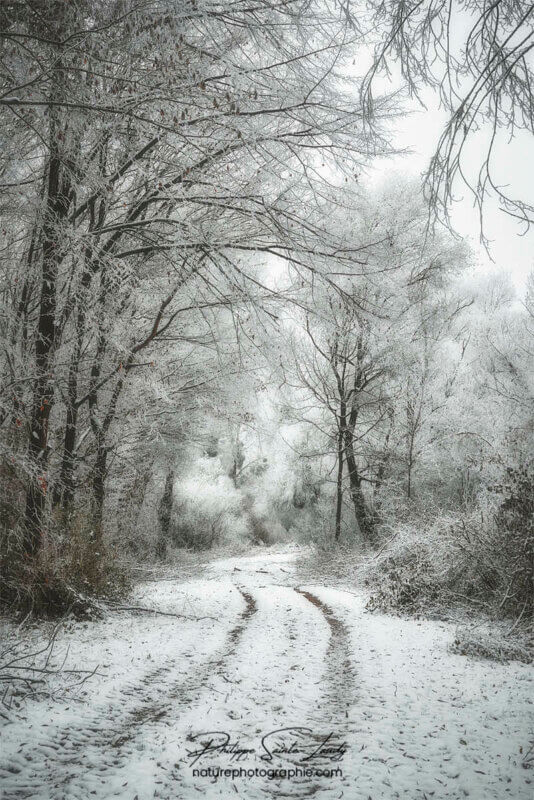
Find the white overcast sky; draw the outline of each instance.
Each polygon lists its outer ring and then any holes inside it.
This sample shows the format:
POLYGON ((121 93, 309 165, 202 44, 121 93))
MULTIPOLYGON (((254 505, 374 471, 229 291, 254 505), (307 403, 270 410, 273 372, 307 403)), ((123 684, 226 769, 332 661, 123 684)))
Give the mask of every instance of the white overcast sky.
MULTIPOLYGON (((478 257, 479 270, 490 272, 503 271, 508 273, 520 296, 524 293, 527 276, 534 268, 534 226, 524 234, 525 227, 502 211, 495 202, 488 202, 485 208, 485 234, 490 241, 489 256, 481 245, 479 236, 480 230, 478 212, 474 207, 467 188, 458 183, 455 189, 458 200, 453 206, 451 217, 455 230, 469 240, 478 257)), ((395 123, 394 145, 398 148, 409 148, 413 153, 379 161, 374 167, 374 179, 390 171, 415 175, 422 174, 429 162, 447 118, 446 113, 440 108, 436 95, 429 90, 424 95, 426 109, 413 102, 413 112, 395 123)), ((529 135, 509 141, 503 137, 496 154, 494 168, 500 184, 508 184, 508 190, 511 196, 534 199, 534 143, 529 135)), ((475 139, 466 154, 467 158, 471 158, 473 170, 478 170, 480 163, 478 159, 482 150, 475 139)))
MULTIPOLYGON (((484 231, 490 243, 489 255, 480 243, 480 225, 478 213, 468 189, 459 182, 454 188, 458 199, 451 210, 451 219, 456 232, 467 238, 476 254, 480 271, 490 272, 501 271, 508 273, 520 296, 524 293, 527 277, 534 268, 534 225, 525 234, 525 227, 501 210, 496 202, 487 202, 484 211, 484 231)), ((371 174, 374 181, 391 171, 412 175, 421 175, 428 165, 448 116, 440 107, 437 95, 429 88, 422 95, 426 108, 415 102, 407 104, 407 113, 394 124, 393 144, 398 149, 409 149, 411 153, 376 161, 371 174)), ((500 185, 507 185, 507 191, 513 197, 520 197, 534 202, 534 145, 531 135, 524 134, 509 141, 503 131, 493 162, 493 169, 500 185)), ((480 156, 483 151, 483 130, 478 141, 474 137, 466 151, 464 169, 468 172, 471 167, 475 175, 480 167, 480 156)), ((399 87, 384 80, 379 82, 383 91, 399 87)))

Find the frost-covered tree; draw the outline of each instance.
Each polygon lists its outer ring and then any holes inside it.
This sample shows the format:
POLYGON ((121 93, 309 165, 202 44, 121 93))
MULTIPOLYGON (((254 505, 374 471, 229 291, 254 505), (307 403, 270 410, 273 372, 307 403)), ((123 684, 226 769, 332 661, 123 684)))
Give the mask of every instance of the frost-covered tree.
POLYGON ((368 116, 373 117, 373 87, 376 75, 399 65, 410 96, 420 98, 423 87, 431 87, 449 114, 425 177, 429 199, 437 212, 447 218, 449 206, 453 199, 456 178, 464 182, 482 211, 487 194, 496 197, 505 211, 528 225, 533 221, 534 210, 530 196, 520 196, 496 177, 495 151, 501 137, 505 143, 509 137, 534 135, 534 108, 532 52, 534 45, 534 7, 525 0, 368 0, 364 4, 368 13, 360 16, 358 7, 354 5, 354 26, 361 28, 363 19, 369 30, 374 30, 374 49, 373 64, 362 86, 368 116), (487 132, 476 151, 466 149, 480 130, 487 132), (474 155, 476 162, 476 175, 468 169, 474 155))
POLYGON ((341 283, 324 287, 310 284, 308 302, 299 317, 300 327, 293 336, 292 359, 294 373, 287 378, 287 384, 304 393, 301 403, 306 419, 320 431, 336 463, 335 538, 340 538, 345 477, 346 473, 356 532, 368 541, 373 539, 373 523, 385 478, 394 473, 405 486, 408 497, 412 496, 413 470, 422 451, 434 435, 427 428, 430 418, 447 402, 447 384, 454 380, 452 363, 442 361, 443 340, 451 335, 453 320, 469 303, 448 295, 446 289, 450 276, 463 267, 468 256, 463 248, 444 236, 431 240, 424 236, 426 219, 424 206, 416 199, 406 203, 406 187, 391 187, 374 198, 362 198, 352 224, 363 242, 375 241, 365 247, 365 273, 344 271, 341 283))
POLYGON ((318 271, 325 259, 340 259, 339 240, 328 232, 317 211, 327 168, 351 175, 363 159, 383 147, 379 138, 367 139, 359 104, 340 76, 351 27, 343 8, 334 2, 235 3, 230 7, 211 0, 107 3, 91 0, 70 3, 53 2, 38 10, 12 2, 2 6, 0 45, 2 71, 0 101, 4 147, 1 165, 3 248, 2 252, 4 348, 2 358, 3 391, 1 397, 4 456, 13 459, 28 485, 24 523, 26 553, 38 552, 50 502, 68 511, 81 484, 78 472, 82 450, 90 468, 83 482, 90 492, 95 530, 100 534, 111 443, 134 400, 132 375, 149 373, 160 354, 181 331, 181 321, 191 310, 230 305, 269 291, 258 286, 253 255, 286 256, 306 270, 318 271))

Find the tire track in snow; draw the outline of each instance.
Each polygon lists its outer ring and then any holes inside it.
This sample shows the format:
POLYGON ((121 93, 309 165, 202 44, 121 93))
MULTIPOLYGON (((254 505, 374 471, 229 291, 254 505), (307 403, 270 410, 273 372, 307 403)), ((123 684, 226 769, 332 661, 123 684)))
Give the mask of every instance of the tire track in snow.
POLYGON ((232 765, 248 767, 289 769, 304 765, 297 763, 300 756, 292 753, 276 756, 272 764, 261 759, 261 738, 268 732, 292 727, 311 729, 306 742, 315 730, 320 737, 318 746, 331 729, 317 705, 321 698, 323 677, 327 671, 327 654, 331 637, 329 627, 318 612, 310 607, 309 600, 288 585, 252 586, 258 609, 253 624, 248 626, 233 657, 226 665, 226 675, 214 676, 201 703, 190 711, 187 719, 182 720, 181 742, 179 746, 182 763, 173 765, 169 753, 164 763, 169 766, 161 798, 191 798, 206 790, 210 799, 231 797, 235 793, 250 800, 269 797, 307 798, 320 796, 326 798, 339 797, 339 790, 332 795, 315 777, 299 776, 292 780, 256 778, 250 781, 236 783, 223 778, 215 782, 193 777, 191 768, 183 753, 195 747, 183 745, 202 731, 224 731, 241 746, 255 748, 256 754, 236 764, 223 754, 211 754, 197 766, 227 767, 232 765))
MULTIPOLYGON (((318 747, 324 739, 325 732, 334 734, 337 743, 344 741, 349 745, 354 739, 353 727, 349 719, 349 711, 357 701, 357 675, 352 660, 350 632, 345 624, 334 612, 331 607, 310 591, 294 587, 294 591, 303 597, 322 614, 331 632, 325 657, 324 676, 321 685, 321 696, 314 718, 317 728, 316 740, 318 747)), ((303 786, 300 792, 292 795, 299 798, 310 797, 319 797, 323 800, 344 797, 353 798, 354 780, 346 768, 350 766, 351 752, 349 748, 344 760, 333 763, 327 759, 315 762, 315 766, 320 768, 341 767, 344 776, 335 780, 332 786, 324 782, 311 784, 306 791, 303 786)))
MULTIPOLYGON (((259 729, 270 730, 289 724, 306 725, 323 735, 331 730, 342 737, 342 710, 354 678, 347 652, 345 628, 330 608, 311 593, 289 587, 254 587, 254 596, 246 588, 235 586, 243 598, 245 606, 219 648, 206 660, 192 665, 190 673, 168 684, 177 667, 175 662, 160 665, 147 672, 141 680, 121 692, 114 708, 137 692, 142 696, 132 709, 113 717, 94 717, 82 726, 65 728, 37 746, 37 756, 42 759, 41 774, 25 775, 17 791, 3 795, 5 800, 38 796, 38 789, 46 786, 48 800, 87 800, 92 793, 109 798, 157 797, 171 798, 191 796, 179 790, 201 791, 198 785, 193 787, 175 762, 184 749, 177 740, 175 728, 185 714, 197 726, 207 722, 212 706, 234 721, 230 730, 237 724, 246 738, 259 729), (255 620, 259 599, 261 613, 255 620), (329 635, 320 620, 323 616, 329 635)), ((305 779, 290 784, 272 783, 257 794, 258 786, 247 785, 247 797, 290 796, 294 798, 339 797, 339 782, 334 792, 321 781, 305 779)), ((224 780, 217 788, 226 798, 231 786, 224 780)), ((213 784, 201 788, 215 790, 213 784)))
MULTIPOLYGON (((134 709, 130 715, 131 721, 138 725, 147 722, 157 722, 169 714, 169 700, 179 700, 181 704, 191 705, 194 700, 191 696, 200 686, 203 692, 205 681, 214 668, 221 669, 224 664, 233 654, 238 646, 239 640, 243 633, 245 625, 257 610, 255 600, 250 594, 239 587, 236 587, 245 601, 245 608, 241 613, 236 624, 227 634, 225 644, 219 652, 215 654, 215 659, 206 662, 189 678, 181 679, 170 688, 166 688, 165 697, 150 705, 134 709)), ((125 726, 127 730, 120 745, 136 737, 136 730, 131 730, 127 721, 125 726)))
POLYGON ((325 677, 325 704, 339 714, 343 711, 348 718, 348 709, 356 702, 356 672, 352 663, 350 641, 350 633, 344 622, 337 617, 332 609, 315 595, 309 591, 296 588, 295 591, 306 598, 313 605, 321 611, 330 628, 330 640, 326 656, 327 664, 327 671, 325 677))
MULTIPOLYGON (((18 754, 18 764, 0 762, 0 776, 3 782, 2 800, 19 800, 36 797, 45 784, 48 788, 47 800, 87 800, 89 794, 98 794, 98 783, 108 785, 107 775, 124 771, 129 759, 137 758, 144 745, 135 747, 137 738, 147 738, 154 733, 153 726, 168 727, 169 712, 178 705, 188 707, 195 702, 195 693, 203 693, 208 676, 215 670, 219 671, 236 650, 247 623, 257 611, 255 599, 244 589, 236 587, 246 604, 236 623, 226 635, 224 645, 206 661, 200 663, 186 675, 182 675, 169 686, 168 676, 176 666, 176 661, 158 666, 147 672, 138 683, 121 689, 111 710, 119 713, 111 718, 97 714, 78 727, 59 728, 49 739, 30 744, 26 753, 21 747, 18 754), (123 707, 136 693, 142 697, 134 708, 123 714, 123 707), (32 765, 39 755, 43 758, 37 771, 32 765), (88 768, 85 776, 80 773, 80 764, 88 768)), ((110 791, 106 796, 125 796, 124 774, 120 785, 123 790, 110 791)))

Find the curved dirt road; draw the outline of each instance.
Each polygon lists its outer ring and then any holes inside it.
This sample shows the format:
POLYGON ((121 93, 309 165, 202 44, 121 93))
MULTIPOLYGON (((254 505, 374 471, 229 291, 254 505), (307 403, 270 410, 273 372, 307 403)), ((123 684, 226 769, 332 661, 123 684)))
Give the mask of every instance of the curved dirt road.
POLYGON ((182 583, 172 580, 143 585, 131 605, 160 609, 161 614, 125 611, 93 624, 74 624, 58 636, 58 649, 69 647, 69 663, 99 670, 78 692, 42 700, 30 698, 4 725, 0 771, 2 798, 41 798, 45 800, 105 798, 189 800, 198 796, 221 798, 309 797, 356 800, 387 798, 528 798, 532 792, 528 730, 531 717, 532 671, 523 664, 504 665, 473 661, 447 652, 455 630, 443 623, 408 621, 365 613, 363 598, 321 585, 300 585, 295 550, 213 562, 201 579, 182 583))

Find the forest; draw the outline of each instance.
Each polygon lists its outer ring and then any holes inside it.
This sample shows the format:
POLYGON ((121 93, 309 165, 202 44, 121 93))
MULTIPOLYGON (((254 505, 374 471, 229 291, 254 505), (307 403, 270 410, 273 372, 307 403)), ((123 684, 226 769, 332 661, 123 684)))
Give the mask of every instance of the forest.
POLYGON ((285 796, 361 800, 530 797, 534 747, 529 731, 534 593, 534 262, 521 266, 517 241, 532 242, 534 6, 521 0, 5 0, 0 5, 0 720, 4 724, 0 778, 5 798, 133 800, 285 796), (411 168, 414 150, 430 154, 421 170, 411 168))
MULTIPOLYGON (((425 80, 454 100, 466 74, 452 45, 441 73, 432 66, 443 12, 428 3, 433 22, 406 14, 401 40, 392 40, 403 4, 316 2, 203 2, 81 2, 3 5, 2 59, 0 448, 3 603, 20 610, 58 611, 128 580, 120 561, 179 559, 180 548, 200 550, 223 544, 296 541, 361 550, 392 548, 378 584, 384 600, 409 604, 460 595, 525 619, 532 614, 534 278, 519 295, 504 271, 472 272, 476 254, 446 223, 448 202, 475 115, 493 113, 494 126, 520 126, 533 107, 524 85, 533 30, 522 27, 522 3, 504 3, 515 68, 499 76, 486 48, 498 18, 485 2, 469 36, 482 97, 472 90, 450 121, 428 170, 425 184, 388 170, 374 183, 366 178, 373 161, 396 152, 392 125, 403 112, 403 91, 374 92, 374 74, 389 55, 401 59, 410 88, 425 80)), ((489 150, 474 189, 480 207, 493 186, 489 150)), ((529 222, 530 205, 498 192, 508 212, 529 222)))

